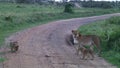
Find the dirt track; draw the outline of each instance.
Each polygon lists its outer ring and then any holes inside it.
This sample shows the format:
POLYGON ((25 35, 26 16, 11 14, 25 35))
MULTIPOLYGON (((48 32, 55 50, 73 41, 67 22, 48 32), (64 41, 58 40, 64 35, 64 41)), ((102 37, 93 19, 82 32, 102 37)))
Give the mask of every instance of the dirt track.
POLYGON ((6 53, 5 57, 6 57, 9 59, 3 63, 3 68, 116 68, 116 67, 109 64, 103 59, 99 57, 95 57, 95 59, 93 60, 80 60, 79 56, 76 56, 75 54, 75 50, 73 47, 65 45, 65 36, 68 34, 70 34, 72 29, 77 29, 80 25, 89 23, 97 20, 101 20, 109 17, 115 15, 120 15, 120 14, 112 14, 108 15, 97 16, 91 17, 79 18, 64 20, 57 21, 42 25, 35 27, 16 33, 8 38, 6 41, 9 41, 10 39, 14 40, 18 40, 19 42, 20 48, 18 52, 16 53, 6 53))

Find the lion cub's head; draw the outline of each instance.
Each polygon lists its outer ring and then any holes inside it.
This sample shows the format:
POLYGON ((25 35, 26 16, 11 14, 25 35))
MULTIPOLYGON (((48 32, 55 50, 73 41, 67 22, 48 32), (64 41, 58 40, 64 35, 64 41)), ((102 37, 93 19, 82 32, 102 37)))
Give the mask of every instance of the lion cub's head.
POLYGON ((79 31, 77 30, 72 30, 73 37, 76 38, 81 37, 81 35, 79 31))
POLYGON ((74 44, 78 44, 79 43, 78 39, 79 40, 81 36, 80 32, 76 30, 73 30, 71 31, 72 33, 74 44))

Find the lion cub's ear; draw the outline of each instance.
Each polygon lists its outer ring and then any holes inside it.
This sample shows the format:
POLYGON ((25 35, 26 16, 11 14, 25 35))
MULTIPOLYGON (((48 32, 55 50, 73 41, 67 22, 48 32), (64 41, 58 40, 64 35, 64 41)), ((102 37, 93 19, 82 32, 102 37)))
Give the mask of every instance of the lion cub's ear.
POLYGON ((81 34, 79 34, 79 37, 81 37, 81 34))
POLYGON ((79 32, 78 37, 80 38, 82 36, 79 32))
POLYGON ((74 31, 76 30, 72 30, 72 34, 74 31))
POLYGON ((72 30, 72 33, 77 33, 77 30, 72 30))

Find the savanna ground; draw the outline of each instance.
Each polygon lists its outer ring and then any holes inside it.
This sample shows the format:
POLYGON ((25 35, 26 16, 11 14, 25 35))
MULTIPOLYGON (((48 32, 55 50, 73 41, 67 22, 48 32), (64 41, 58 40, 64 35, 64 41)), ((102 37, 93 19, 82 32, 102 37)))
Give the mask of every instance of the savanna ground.
MULTIPOLYGON (((73 18, 89 16, 99 15, 111 13, 119 12, 119 9, 101 9, 87 8, 83 8, 77 9, 79 8, 74 8, 74 12, 75 12, 74 14, 64 13, 63 12, 64 8, 63 7, 49 6, 41 5, 43 6, 37 5, 30 5, 26 4, 28 5, 22 4, 12 4, 0 3, 0 29, 1 27, 0 32, 1 32, 0 37, 0 44, 2 45, 4 41, 4 39, 13 33, 19 30, 26 29, 24 28, 32 27, 38 25, 47 23, 49 21, 57 20, 62 19, 73 18)), ((1 61, 5 61, 5 59, 4 58, 0 58, 1 61)), ((37 47, 39 46, 35 46, 35 50, 36 48, 37 47)), ((23 50, 24 52, 24 48, 23 46, 23 50)), ((16 59, 17 59, 19 55, 18 55, 16 59)), ((31 41, 29 39, 29 42, 28 43, 31 41)), ((13 60, 12 61, 16 60, 15 59, 13 60)), ((55 47, 58 49, 56 46, 55 47)), ((30 38, 26 38, 28 39, 30 38)), ((26 45, 28 45, 27 43, 26 45)), ((27 49, 29 49, 28 47, 27 49)), ((6 60, 7 62, 7 59, 6 60)))
POLYGON ((11 40, 16 40, 19 42, 20 48, 18 52, 16 53, 12 53, 8 52, 11 50, 8 48, 6 48, 2 51, 5 53, 6 61, 3 62, 1 66, 3 66, 3 68, 116 68, 116 67, 108 63, 103 59, 100 57, 95 56, 94 60, 81 60, 80 57, 81 56, 75 55, 76 51, 74 47, 70 46, 67 45, 65 41, 65 37, 69 34, 70 34, 72 29, 76 29, 81 25, 89 23, 94 21, 99 20, 105 19, 111 17, 109 16, 120 15, 118 14, 112 14, 110 15, 105 15, 101 16, 89 17, 73 19, 57 21, 46 24, 31 28, 28 29, 14 34, 8 38, 7 37, 6 42, 10 41, 11 40))

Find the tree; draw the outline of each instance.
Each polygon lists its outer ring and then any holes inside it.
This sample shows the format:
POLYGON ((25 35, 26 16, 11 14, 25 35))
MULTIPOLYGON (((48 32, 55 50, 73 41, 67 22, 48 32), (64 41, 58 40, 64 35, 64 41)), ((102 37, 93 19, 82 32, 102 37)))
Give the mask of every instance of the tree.
POLYGON ((73 13, 72 5, 73 7, 73 5, 69 3, 66 3, 65 7, 64 12, 69 13, 73 13))

